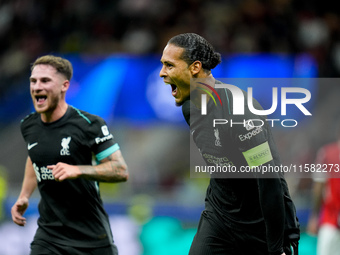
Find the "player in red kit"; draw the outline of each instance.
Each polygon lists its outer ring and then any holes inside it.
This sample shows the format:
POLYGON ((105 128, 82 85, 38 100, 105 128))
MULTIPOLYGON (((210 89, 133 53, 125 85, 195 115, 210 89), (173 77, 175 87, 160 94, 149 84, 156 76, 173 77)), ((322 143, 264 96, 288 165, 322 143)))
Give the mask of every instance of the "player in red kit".
POLYGON ((340 174, 339 170, 340 160, 340 131, 336 142, 328 144, 320 148, 317 154, 316 165, 320 166, 321 169, 325 170, 319 177, 317 173, 314 178, 313 197, 313 204, 312 213, 308 225, 308 232, 312 234, 318 234, 317 249, 317 255, 323 255, 338 254, 340 247, 340 174))

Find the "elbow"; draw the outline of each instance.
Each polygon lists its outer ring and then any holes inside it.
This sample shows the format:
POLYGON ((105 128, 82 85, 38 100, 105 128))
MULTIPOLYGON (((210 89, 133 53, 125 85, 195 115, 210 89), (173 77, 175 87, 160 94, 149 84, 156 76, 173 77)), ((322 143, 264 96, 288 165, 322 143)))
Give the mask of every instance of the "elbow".
POLYGON ((123 164, 122 167, 122 171, 121 180, 122 182, 126 182, 129 178, 129 174, 127 165, 125 164, 123 164))
POLYGON ((129 175, 127 172, 123 178, 123 182, 124 182, 128 181, 129 177, 129 175))
POLYGON ((127 172, 122 176, 122 180, 120 181, 124 182, 128 181, 129 177, 129 173, 127 172))

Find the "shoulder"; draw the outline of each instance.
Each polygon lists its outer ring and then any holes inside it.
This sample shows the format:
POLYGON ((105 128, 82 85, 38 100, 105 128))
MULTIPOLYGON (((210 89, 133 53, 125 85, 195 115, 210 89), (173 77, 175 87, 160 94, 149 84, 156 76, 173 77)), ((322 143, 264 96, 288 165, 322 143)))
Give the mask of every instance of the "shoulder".
POLYGON ((244 94, 248 93, 246 91, 235 85, 229 84, 227 84, 218 80, 215 80, 215 84, 216 90, 223 90, 228 93, 239 95, 240 93, 244 94))
POLYGON ((218 80, 215 80, 215 88, 216 92, 220 95, 222 102, 225 102, 226 99, 228 104, 229 104, 235 100, 235 101, 240 100, 242 100, 243 104, 247 101, 243 99, 246 99, 247 97, 247 92, 244 90, 234 85, 228 84, 226 84, 218 80))
POLYGON ((72 106, 70 106, 70 110, 71 112, 67 122, 73 127, 75 127, 80 131, 85 134, 86 134, 87 137, 95 137, 99 134, 109 135, 110 132, 108 127, 104 119, 101 117, 97 115, 88 113, 88 112, 81 110, 78 109, 72 106))
POLYGON ((100 116, 89 113, 85 111, 79 109, 73 106, 70 106, 71 113, 72 119, 76 120, 78 122, 83 125, 92 125, 98 123, 104 123, 105 121, 100 116))
POLYGON ((39 113, 33 112, 27 115, 22 119, 20 123, 21 127, 24 127, 31 124, 31 123, 35 123, 35 122, 38 118, 41 115, 37 114, 39 113))
POLYGON ((40 127, 39 123, 41 122, 40 118, 40 114, 33 112, 21 120, 20 124, 20 128, 22 136, 23 136, 25 140, 27 136, 34 133, 40 133, 40 127))

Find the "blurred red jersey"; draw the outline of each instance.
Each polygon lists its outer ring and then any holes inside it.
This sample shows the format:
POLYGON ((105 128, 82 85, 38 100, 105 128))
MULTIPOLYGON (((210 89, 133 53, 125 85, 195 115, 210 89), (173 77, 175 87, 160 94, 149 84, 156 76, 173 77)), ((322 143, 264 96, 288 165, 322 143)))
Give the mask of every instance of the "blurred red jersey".
POLYGON ((321 216, 320 220, 320 224, 328 223, 338 227, 340 227, 339 221, 340 213, 340 174, 339 170, 340 160, 340 145, 336 142, 323 146, 319 151, 317 157, 317 164, 321 164, 321 166, 327 167, 328 179, 327 177, 326 183, 321 216))

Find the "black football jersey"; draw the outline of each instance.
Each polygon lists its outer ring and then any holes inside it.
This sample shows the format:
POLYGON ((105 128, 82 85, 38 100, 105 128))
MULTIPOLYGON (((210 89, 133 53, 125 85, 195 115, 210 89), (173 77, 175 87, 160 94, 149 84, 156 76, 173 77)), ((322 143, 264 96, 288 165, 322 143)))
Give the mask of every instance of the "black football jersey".
POLYGON ((103 207, 97 182, 81 178, 65 180, 61 182, 55 181, 51 171, 47 166, 61 162, 73 165, 91 165, 103 159, 119 149, 104 120, 99 117, 69 106, 64 116, 55 122, 49 123, 42 122, 39 113, 32 113, 21 121, 21 132, 28 147, 28 154, 32 162, 37 179, 38 187, 40 194, 38 228, 34 239, 42 239, 65 245, 79 247, 90 247, 105 246, 113 242, 108 216, 103 207))
MULTIPOLYGON (((266 229, 269 252, 277 252, 282 246, 284 237, 285 227, 289 224, 298 232, 298 224, 295 213, 295 208, 289 194, 287 184, 282 173, 275 173, 268 177, 255 172, 240 172, 244 170, 248 170, 255 166, 264 165, 279 166, 281 164, 271 131, 265 116, 259 116, 250 112, 247 105, 247 100, 245 100, 244 115, 233 115, 233 96, 230 90, 226 89, 216 89, 220 97, 222 104, 215 105, 213 100, 209 100, 207 104, 207 115, 202 115, 200 110, 190 101, 186 101, 182 107, 183 114, 188 124, 194 141, 207 166, 229 167, 237 172, 226 172, 212 173, 206 196, 206 209, 215 211, 221 220, 236 228, 257 230, 266 229), (286 223, 288 216, 292 223, 286 223)), ((254 98, 253 105, 258 110, 263 109, 254 98)), ((242 91, 246 99, 246 92, 242 91)))

